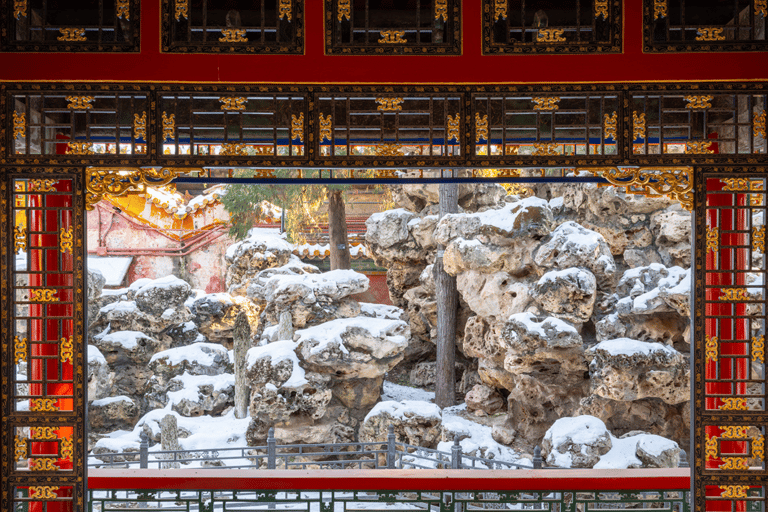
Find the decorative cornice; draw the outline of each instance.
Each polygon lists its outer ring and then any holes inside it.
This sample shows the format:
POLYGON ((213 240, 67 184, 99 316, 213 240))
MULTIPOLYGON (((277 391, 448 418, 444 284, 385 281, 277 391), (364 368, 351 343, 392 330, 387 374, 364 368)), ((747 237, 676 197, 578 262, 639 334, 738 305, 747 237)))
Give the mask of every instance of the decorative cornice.
POLYGON ((143 192, 146 186, 159 186, 168 184, 177 177, 200 169, 166 168, 157 169, 153 168, 87 168, 86 174, 85 210, 92 210, 99 201, 107 194, 119 196, 132 192, 138 193, 143 192))
POLYGON ((628 168, 606 167, 608 168, 595 167, 597 168, 577 168, 577 174, 585 171, 604 178, 612 185, 626 187, 627 194, 637 194, 652 197, 666 196, 679 202, 684 209, 689 211, 693 210, 693 167, 650 167, 628 168))

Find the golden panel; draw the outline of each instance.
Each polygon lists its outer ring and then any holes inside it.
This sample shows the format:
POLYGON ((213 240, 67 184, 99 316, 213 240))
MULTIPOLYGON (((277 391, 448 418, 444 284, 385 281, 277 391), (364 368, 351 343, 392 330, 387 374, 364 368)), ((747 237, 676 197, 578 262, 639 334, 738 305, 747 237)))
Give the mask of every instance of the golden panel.
POLYGON ((633 140, 642 139, 646 139, 646 120, 645 113, 638 114, 635 110, 633 113, 633 140))
POLYGON ((91 102, 93 102, 95 98, 92 96, 67 96, 66 99, 70 102, 66 108, 73 109, 87 109, 92 107, 91 102))
POLYGON ((26 129, 26 123, 25 114, 23 113, 20 114, 15 111, 13 113, 13 138, 24 138, 26 129))
POLYGON ((751 195, 750 198, 749 202, 750 206, 762 206, 763 202, 763 196, 761 195, 751 195))
POLYGON ((27 249, 27 245, 26 232, 26 228, 19 226, 14 226, 14 253, 19 254, 27 249))
POLYGON ((79 28, 60 28, 59 30, 62 35, 58 36, 57 40, 61 41, 70 42, 77 42, 86 41, 85 33, 85 29, 79 28))
POLYGON ((707 362, 717 362, 718 358, 718 338, 714 337, 706 336, 705 340, 705 354, 707 362))
POLYGON ((162 140, 163 142, 169 139, 173 139, 175 131, 175 113, 168 116, 166 112, 162 112, 162 123, 163 129, 162 140))
POLYGON ((60 457, 66 459, 71 459, 73 454, 73 442, 71 438, 62 439, 61 444, 60 457))
POLYGON ((658 19, 666 17, 668 13, 667 0, 654 0, 654 19, 658 19))
POLYGON ((404 103, 404 98, 376 98, 375 102, 379 104, 377 108, 378 111, 402 111, 402 107, 401 103, 404 103))
POLYGON ((694 95, 689 95, 684 97, 685 101, 689 103, 685 107, 691 109, 700 109, 711 108, 712 106, 710 102, 714 97, 711 95, 702 95, 698 96, 694 95))
POLYGON ((17 436, 14 439, 14 460, 16 461, 27 458, 27 443, 26 439, 21 438, 17 436))
POLYGON ((564 42, 567 40, 563 37, 564 29, 538 29, 537 36, 537 41, 540 42, 550 43, 555 42, 564 42))
POLYGON ((402 145, 398 144, 380 144, 376 146, 376 156, 404 156, 403 153, 402 145))
POLYGON ((560 97, 533 97, 532 101, 537 104, 532 109, 542 111, 547 111, 558 110, 559 108, 557 104, 561 99, 560 97))
POLYGON ((331 129, 332 121, 330 114, 324 117, 323 114, 319 114, 320 138, 320 142, 327 140, 330 142, 333 142, 333 138, 331 129))
POLYGON ((719 428, 725 432, 720 434, 720 438, 729 439, 743 440, 747 434, 748 426, 730 425, 726 426, 720 426, 719 428))
POLYGON ((287 18, 288 22, 292 20, 292 0, 279 0, 279 19, 287 18))
POLYGON ((747 491, 750 487, 746 485, 722 485, 718 487, 721 489, 721 497, 728 498, 747 498, 747 491))
POLYGON ((617 112, 613 112, 612 115, 604 114, 604 139, 612 138, 615 142, 617 139, 617 112))
POLYGON ((66 154, 73 155, 90 155, 95 154, 92 143, 68 142, 67 147, 66 154))
POLYGON ((686 154, 714 154, 714 150, 710 149, 713 143, 712 141, 692 141, 686 143, 686 154))
POLYGON ((29 464, 29 468, 34 471, 54 471, 58 470, 58 466, 55 463, 56 459, 52 458, 35 458, 30 460, 29 464))
POLYGON ((724 191, 734 192, 743 191, 762 191, 763 187, 763 182, 760 180, 751 180, 744 178, 727 178, 720 180, 726 184, 723 188, 724 191))
POLYGON ((768 17, 768 0, 754 0, 754 10, 755 16, 761 16, 764 18, 768 17))
POLYGON ((380 34, 381 38, 377 41, 380 43, 389 44, 408 43, 403 37, 405 35, 405 31, 387 30, 389 31, 381 31, 380 34))
POLYGON ((175 19, 179 22, 181 16, 188 19, 188 0, 175 0, 175 19))
POLYGON ((96 203, 100 201, 105 194, 120 196, 129 191, 142 191, 146 185, 159 186, 169 184, 175 177, 197 170, 195 169, 171 169, 167 168, 157 169, 152 168, 144 169, 123 167, 123 168, 86 169, 86 185, 85 210, 92 210, 96 203))
POLYGON ((758 435, 758 437, 754 438, 751 443, 751 452, 752 458, 762 461, 764 460, 765 453, 764 442, 764 435, 758 435))
POLYGON ((303 137, 304 133, 304 116, 302 112, 298 117, 292 114, 291 129, 291 139, 298 139, 302 142, 305 142, 303 137))
POLYGON ((61 228, 59 233, 60 237, 60 253, 72 253, 73 249, 73 230, 71 227, 67 229, 61 228))
POLYGON ((27 16, 27 0, 14 0, 14 9, 13 14, 16 19, 27 16))
POLYGON ((627 194, 639 194, 648 197, 666 196, 679 202, 683 208, 689 211, 693 210, 693 169, 689 167, 669 167, 625 168, 607 167, 609 168, 582 168, 577 171, 587 171, 604 178, 612 185, 626 187, 627 194))
POLYGON ((57 435, 54 427, 34 427, 31 431, 30 439, 37 440, 57 440, 57 435))
POLYGON ((147 122, 147 116, 146 112, 143 112, 141 118, 138 114, 134 114, 134 121, 133 126, 134 134, 134 138, 137 139, 141 138, 142 139, 147 140, 146 132, 147 122))
POLYGON ((243 42, 247 42, 248 40, 246 36, 246 29, 222 29, 222 37, 219 38, 219 42, 226 43, 243 42))
POLYGON ((130 10, 129 8, 130 4, 129 0, 116 0, 116 14, 118 18, 125 18, 126 20, 130 20, 130 10))
POLYGON ((719 406, 719 410, 747 410, 746 398, 738 397, 728 397, 723 399, 724 403, 719 406))
POLYGON ((40 192, 49 192, 53 191, 53 187, 58 183, 58 180, 52 179, 34 179, 29 181, 29 191, 40 192))
POLYGON ((247 155, 246 148, 246 144, 240 143, 231 143, 227 144, 222 144, 221 149, 218 155, 229 156, 238 156, 247 155))
POLYGON ((752 337, 751 351, 752 355, 752 361, 756 362, 758 360, 762 363, 764 363, 765 353, 764 335, 762 335, 758 338, 756 337, 752 337))
POLYGON ((507 17, 508 4, 507 0, 495 0, 494 5, 494 20, 497 21, 501 18, 506 19, 507 17))
POLYGON ((478 112, 475 115, 475 139, 476 143, 479 143, 481 139, 489 140, 489 126, 488 117, 489 116, 485 115, 481 118, 478 112))
POLYGON ((435 19, 438 19, 442 17, 444 21, 448 21, 448 9, 447 0, 435 0, 435 19))
POLYGON ((725 35, 723 34, 724 28, 707 27, 697 28, 698 34, 696 38, 697 41, 725 41, 725 35))
POLYGON ((26 360, 27 348, 27 338, 19 338, 19 336, 14 336, 14 359, 16 364, 26 360))
POLYGON ((232 111, 241 111, 245 110, 247 101, 247 97, 222 97, 218 99, 222 103, 221 110, 232 111))
POLYGON ((447 116, 448 126, 446 141, 452 139, 456 141, 456 142, 460 142, 460 116, 458 113, 454 116, 449 115, 447 116))
POLYGON ((715 228, 707 228, 706 237, 706 245, 707 251, 711 251, 715 253, 719 252, 719 230, 716 226, 715 228))
POLYGON ((52 500, 58 497, 56 493, 60 488, 57 486, 29 486, 29 499, 52 500))
POLYGON ((340 23, 344 17, 348 20, 351 20, 351 8, 350 4, 351 0, 338 0, 337 9, 337 18, 340 23))
POLYGON ((535 150, 532 156, 553 156, 558 155, 557 149, 558 145, 554 143, 534 143, 535 150))
POLYGON ((37 399, 30 399, 30 410, 36 412, 54 412, 59 410, 58 406, 55 404, 56 400, 49 398, 41 398, 37 399))
POLYGON ((67 338, 61 338, 60 343, 60 360, 62 363, 65 362, 73 363, 73 354, 74 354, 72 337, 67 338))
POLYGON ((594 15, 596 19, 602 15, 603 19, 608 19, 608 0, 595 0, 595 6, 594 4, 595 11, 594 15))
POLYGON ((763 224, 763 226, 754 226, 752 231, 752 235, 751 239, 752 243, 752 250, 756 252, 765 252, 765 234, 766 228, 763 224))
POLYGON ((29 291, 30 295, 29 300, 32 302, 57 302, 58 298, 54 296, 58 291, 55 289, 34 289, 29 291))
POLYGON ((747 470, 748 466, 747 459, 739 457, 729 457, 725 458, 722 458, 723 462, 720 466, 720 469, 725 470, 747 470))
POLYGON ((726 288, 721 290, 722 295, 720 296, 719 300, 731 301, 750 300, 746 288, 726 288))
POLYGON ((753 124, 753 133, 754 137, 760 137, 766 138, 766 111, 762 110, 754 113, 753 124))
POLYGON ((705 447, 705 458, 707 461, 712 460, 717 458, 718 452, 718 438, 713 436, 707 439, 705 447))
POLYGON ((374 178, 393 179, 398 177, 398 171, 393 169, 380 169, 374 171, 374 178))

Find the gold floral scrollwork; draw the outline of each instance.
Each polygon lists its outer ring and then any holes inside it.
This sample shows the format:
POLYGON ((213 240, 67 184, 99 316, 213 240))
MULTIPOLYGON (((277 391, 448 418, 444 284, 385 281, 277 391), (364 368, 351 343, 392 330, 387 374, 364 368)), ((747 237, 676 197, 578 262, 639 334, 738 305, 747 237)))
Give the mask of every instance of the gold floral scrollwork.
POLYGON ((14 0, 14 9, 13 14, 16 19, 20 19, 20 17, 27 17, 27 0, 14 0))
POLYGON ((19 254, 26 250, 27 246, 27 241, 26 234, 27 236, 26 228, 19 226, 14 226, 14 250, 15 254, 19 254))
POLYGON ((66 362, 73 363, 74 350, 72 337, 67 338, 61 338, 60 343, 60 362, 66 362))
POLYGON ((754 12, 756 16, 768 17, 768 0, 754 0, 754 12))
POLYGON ((747 410, 746 398, 736 397, 728 397, 723 399, 723 404, 719 405, 719 410, 747 410))
POLYGON ((230 143, 226 144, 222 144, 221 149, 218 155, 227 156, 240 156, 247 155, 246 149, 246 145, 242 143, 230 143))
POLYGON ((142 116, 134 113, 134 124, 133 122, 134 138, 137 139, 142 139, 146 141, 147 113, 143 111, 142 116))
POLYGON ((446 140, 455 140, 456 142, 460 142, 460 116, 458 113, 454 116, 448 115, 447 118, 448 128, 447 133, 446 140))
POLYGON ((719 428, 723 431, 719 437, 726 439, 730 439, 743 440, 747 433, 748 428, 747 426, 733 425, 726 426, 720 426, 719 428))
POLYGON ((565 42, 567 38, 563 37, 564 29, 538 29, 537 36, 537 41, 540 42, 550 43, 557 42, 565 42))
POLYGON ((407 43, 407 41, 403 38, 405 34, 405 31, 387 30, 389 31, 380 31, 380 38, 378 41, 379 43, 388 44, 392 44, 407 43))
POLYGON ((54 296, 58 290, 55 289, 31 289, 30 292, 30 301, 35 302, 57 302, 58 298, 54 296))
POLYGON ((181 16, 188 19, 188 0, 175 0, 175 19, 179 22, 181 16))
POLYGON ((73 230, 71 227, 67 229, 63 228, 60 229, 60 253, 72 253, 73 249, 73 230))
POLYGON ((26 361, 27 349, 27 338, 21 338, 18 336, 14 336, 14 359, 16 364, 19 364, 21 362, 26 361))
POLYGON ((71 438, 62 439, 61 444, 60 456, 64 459, 71 459, 73 454, 73 442, 71 438))
POLYGON ((764 439, 764 435, 759 435, 751 441, 751 452, 752 458, 762 461, 764 460, 765 452, 764 439))
POLYGON ((30 410, 37 412, 54 412, 59 410, 55 399, 47 398, 40 398, 36 399, 30 399, 30 410))
POLYGON ((58 183, 58 180, 50 179, 34 179, 29 181, 29 190, 36 192, 49 192, 53 191, 53 187, 58 183))
POLYGON ((711 95, 689 95, 684 97, 684 98, 687 103, 686 108, 693 109, 702 109, 711 108, 712 106, 710 102, 714 97, 711 95))
POLYGON ((479 113, 475 113, 475 142, 479 143, 481 139, 486 139, 484 140, 489 141, 489 125, 488 116, 483 114, 482 118, 479 113))
POLYGON ((166 112, 162 112, 162 140, 165 141, 169 139, 173 139, 175 131, 175 113, 168 116, 166 112))
POLYGON ((61 35, 56 38, 60 41, 71 42, 79 42, 86 41, 85 33, 85 29, 81 28, 59 28, 61 35))
POLYGON ((612 115, 604 114, 604 137, 606 140, 610 138, 616 141, 617 139, 617 112, 613 112, 612 115))
POLYGON ((761 137, 766 138, 766 111, 762 110, 754 113, 753 124, 753 133, 754 137, 761 137))
POLYGON ((557 104, 561 99, 560 97, 533 97, 532 101, 537 104, 532 109, 542 111, 547 111, 558 110, 559 108, 557 104))
POLYGON ((754 226, 752 230, 751 243, 752 241, 752 250, 756 252, 765 252, 765 236, 766 228, 763 224, 763 226, 754 226))
POLYGON ((219 42, 225 43, 247 42, 248 40, 246 36, 246 29, 222 29, 222 37, 219 38, 219 42))
POLYGON ((29 464, 29 468, 34 471, 54 471, 58 470, 58 466, 55 463, 55 458, 33 458, 29 464))
POLYGON ((705 356, 707 362, 717 362, 718 358, 718 338, 714 337, 706 336, 705 341, 705 356))
POLYGON ((402 111, 402 103, 404 102, 404 98, 397 98, 376 98, 375 102, 379 104, 377 108, 378 111, 402 111))
POLYGON ((398 144, 389 144, 385 143, 383 144, 378 144, 376 147, 376 156, 404 156, 403 151, 402 145, 398 144))
POLYGON ((256 169, 253 173, 253 178, 259 178, 257 179, 266 178, 276 178, 275 173, 274 175, 274 170, 270 169, 256 169))
POLYGON ((25 114, 23 113, 20 114, 15 111, 13 113, 13 139, 25 137, 26 127, 26 123, 25 114))
POLYGON ((143 190, 146 185, 157 186, 166 185, 179 175, 195 171, 195 169, 174 169, 164 168, 160 169, 150 168, 146 169, 132 168, 103 168, 99 169, 86 169, 86 186, 85 209, 92 210, 97 202, 101 200, 106 193, 115 196, 120 196, 130 191, 138 192, 143 190))
POLYGON ((753 362, 759 361, 764 364, 765 354, 765 345, 764 334, 759 337, 752 337, 751 349, 752 359, 753 362))
POLYGON ((720 496, 724 498, 747 498, 747 491, 750 487, 746 485, 721 485, 719 487, 722 491, 720 496))
POLYGON ((718 438, 714 436, 707 439, 705 446, 705 458, 707 461, 712 460, 718 458, 718 438))
POLYGON ((595 0, 595 6, 594 4, 595 13, 594 15, 596 19, 602 15, 603 19, 608 19, 608 0, 595 0))
POLYGON ((241 111, 245 110, 247 101, 247 97, 222 97, 218 99, 222 103, 221 110, 232 111, 241 111))
POLYGON ((662 167, 640 168, 619 168, 613 167, 599 168, 583 168, 578 171, 587 171, 604 178, 612 185, 626 187, 627 194, 637 194, 651 197, 666 196, 679 202, 684 209, 692 212, 693 206, 693 169, 689 167, 662 167))
POLYGON ((707 228, 706 237, 706 245, 707 251, 711 251, 715 253, 719 252, 719 228, 715 227, 713 228, 707 228))
POLYGON ((666 17, 668 12, 667 0, 654 0, 654 19, 658 19, 666 17))
POLYGON ((116 0, 116 12, 117 18, 125 18, 126 20, 130 20, 130 0, 116 0))
POLYGON ((55 492, 59 490, 59 486, 29 486, 29 499, 50 500, 55 499, 59 496, 55 492))
POLYGON ((723 459, 724 462, 720 465, 720 469, 725 470, 747 470, 748 466, 747 459, 739 457, 728 457, 723 459))
POLYGON ((748 179, 744 178, 727 178, 720 180, 725 183, 723 190, 731 192, 746 191, 750 190, 750 183, 748 179))
POLYGON ((73 109, 87 109, 92 108, 91 103, 96 99, 92 96, 67 96, 66 100, 70 102, 66 108, 73 109))
POLYGON ((645 113, 638 114, 635 110, 633 113, 633 140, 642 139, 644 140, 646 137, 646 120, 645 113))
POLYGON ((27 458, 27 443, 26 439, 16 436, 14 439, 14 460, 18 461, 27 458))
POLYGON ((340 23, 345 17, 347 20, 351 20, 351 6, 350 4, 351 0, 338 0, 337 9, 337 18, 340 23))
POLYGON ((535 150, 532 156, 555 156, 559 154, 557 150, 559 144, 553 143, 533 143, 535 150))
POLYGON ((90 155, 95 154, 92 143, 67 142, 67 147, 66 154, 75 155, 90 155))
POLYGON ((279 0, 279 19, 285 18, 289 21, 293 20, 292 19, 292 0, 279 0))
POLYGON ((714 150, 711 147, 713 143, 712 141, 692 141, 686 143, 686 154, 714 154, 714 150))
POLYGON ((497 21, 501 18, 506 19, 507 18, 508 4, 508 0, 494 0, 494 20, 497 21))
POLYGON ((448 9, 447 0, 435 0, 435 19, 438 19, 442 17, 444 21, 448 21, 448 9))
POLYGON ((708 27, 702 27, 697 29, 697 34, 696 41, 725 41, 725 35, 723 34, 724 28, 708 27))
POLYGON ((291 128, 291 140, 299 139, 302 143, 304 140, 304 116, 302 112, 298 117, 296 115, 292 115, 291 128))
POLYGON ((721 290, 721 295, 719 300, 724 301, 735 301, 750 300, 746 288, 726 288, 721 290))
POLYGON ((34 440, 56 440, 57 436, 54 427, 35 427, 31 431, 30 438, 34 440))
POLYGON ((332 121, 330 114, 324 117, 321 113, 319 117, 320 135, 320 141, 328 140, 329 142, 333 142, 332 129, 331 131, 332 121))

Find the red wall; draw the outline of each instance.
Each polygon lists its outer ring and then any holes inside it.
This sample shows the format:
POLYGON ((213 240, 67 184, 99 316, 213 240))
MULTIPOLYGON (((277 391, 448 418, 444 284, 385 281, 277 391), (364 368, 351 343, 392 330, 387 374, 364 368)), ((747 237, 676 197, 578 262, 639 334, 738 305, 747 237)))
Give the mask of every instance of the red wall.
POLYGON ((481 56, 481 0, 463 0, 463 55, 431 57, 405 56, 325 56, 323 49, 323 0, 305 0, 306 53, 302 56, 271 56, 199 54, 179 55, 160 53, 160 0, 142 0, 141 41, 142 52, 138 54, 0 54, 0 81, 85 81, 190 82, 355 83, 489 83, 691 81, 725 81, 768 80, 768 52, 738 53, 643 54, 642 49, 642 0, 626 0, 624 4, 624 53, 611 55, 529 56, 481 56))

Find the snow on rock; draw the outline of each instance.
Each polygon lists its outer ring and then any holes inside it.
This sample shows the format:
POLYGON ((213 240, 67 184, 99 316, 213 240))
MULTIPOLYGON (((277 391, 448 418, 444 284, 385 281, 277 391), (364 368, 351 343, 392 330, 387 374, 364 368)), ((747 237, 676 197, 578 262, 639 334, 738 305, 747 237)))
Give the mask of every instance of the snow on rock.
POLYGON ((276 254, 281 253, 286 251, 291 252, 292 248, 285 238, 285 235, 280 233, 278 228, 251 228, 246 238, 228 247, 224 257, 231 262, 247 253, 264 253, 271 252, 276 254))
POLYGON ((534 259, 535 263, 541 267, 565 269, 573 267, 581 267, 589 269, 597 278, 599 282, 612 276, 616 271, 616 266, 609 246, 603 236, 595 231, 588 229, 573 221, 567 221, 557 227, 551 234, 550 238, 536 252, 534 259))
POLYGON ((385 380, 383 383, 383 390, 381 396, 382 401, 404 401, 406 400, 413 401, 434 402, 435 398, 435 393, 418 388, 396 384, 385 380))
POLYGON ((542 455, 549 465, 564 468, 584 468, 593 467, 599 460, 601 456, 609 452, 612 446, 610 434, 605 425, 601 420, 592 416, 583 415, 581 416, 560 418, 548 429, 542 442, 542 455))
POLYGON ((142 332, 136 331, 124 331, 110 332, 106 331, 91 337, 93 343, 110 365, 123 365, 133 363, 147 363, 151 355, 158 346, 158 341, 142 332))
MULTIPOLYGON (((681 306, 679 297, 677 297, 678 306, 676 307, 669 303, 662 294, 669 296, 669 294, 687 296, 690 292, 690 269, 686 270, 679 267, 666 267, 657 263, 653 263, 649 266, 633 268, 625 272, 617 286, 617 293, 628 296, 618 303, 617 312, 622 316, 642 314, 649 314, 675 310, 681 306), (680 289, 676 288, 687 279, 688 283, 688 288, 680 289)), ((685 300, 685 308, 687 308, 687 300, 685 300)))
POLYGON ((93 363, 98 364, 106 364, 107 362, 100 350, 96 346, 92 345, 87 345, 87 358, 89 364, 93 363))
POLYGON ((200 416, 206 414, 220 414, 229 406, 233 405, 235 381, 233 373, 226 373, 215 375, 193 375, 185 371, 184 373, 172 378, 169 383, 167 394, 168 402, 173 410, 187 417, 200 416))
POLYGON ((542 276, 531 291, 531 295, 547 313, 559 318, 575 323, 583 323, 589 320, 592 316, 597 290, 596 278, 590 271, 580 268, 570 268, 562 270, 548 272, 542 276))
POLYGON ((108 432, 117 429, 124 429, 131 428, 139 418, 140 411, 139 406, 134 400, 127 396, 121 395, 119 396, 102 398, 94 401, 89 404, 89 428, 96 432, 108 432))
POLYGON ((166 379, 170 377, 180 375, 187 372, 193 375, 218 375, 227 371, 230 366, 228 351, 220 345, 211 343, 194 343, 188 346, 177 347, 156 353, 149 362, 149 366, 156 374, 166 379))
POLYGON ((247 375, 251 386, 257 386, 269 383, 279 388, 298 388, 308 383, 305 377, 305 370, 299 365, 299 360, 295 352, 298 343, 288 340, 284 340, 249 349, 246 356, 247 375))
POLYGON ((364 303, 360 303, 360 311, 362 316, 384 319, 396 320, 400 320, 404 312, 401 308, 391 305, 371 303, 364 303))
POLYGON ((230 246, 225 253, 225 258, 230 265, 227 269, 226 280, 227 291, 233 295, 244 295, 252 278, 261 271, 267 268, 278 267, 287 263, 292 260, 292 247, 277 229, 254 228, 250 230, 247 238, 230 246))
POLYGON ((363 420, 359 433, 360 441, 365 442, 386 441, 389 425, 393 425, 395 434, 398 441, 417 446, 435 448, 440 439, 440 428, 442 416, 440 408, 432 403, 420 401, 400 401, 402 402, 388 401, 378 402, 363 420))
POLYGON ((138 308, 144 312, 156 316, 162 316, 167 309, 174 310, 184 308, 184 304, 186 300, 192 293, 192 288, 187 282, 173 275, 149 281, 138 289, 135 294, 134 299, 138 308))
POLYGON ((504 369, 513 374, 519 374, 535 371, 537 365, 553 359, 559 361, 560 371, 565 373, 578 372, 583 373, 586 369, 586 361, 583 354, 582 338, 574 327, 568 322, 552 317, 541 318, 529 312, 512 314, 501 330, 501 338, 505 344, 504 369))
POLYGON ((281 305, 292 303, 300 300, 306 303, 310 303, 324 300, 331 301, 338 301, 350 295, 367 291, 369 284, 368 277, 353 270, 340 269, 320 274, 288 275, 284 274, 276 274, 266 280, 263 291, 264 295, 261 299, 281 305))
POLYGON ((639 432, 631 432, 618 438, 611 435, 612 447, 610 451, 601 457, 599 462, 594 465, 594 469, 658 468, 671 468, 678 467, 679 461, 680 448, 676 442, 660 436, 639 432))
MULTIPOLYGON (((493 437, 491 427, 477 423, 459 415, 465 408, 464 404, 444 409, 442 413, 441 436, 442 441, 437 446, 437 450, 450 452, 454 442, 454 438, 458 435, 463 454, 490 459, 501 462, 506 462, 530 466, 530 461, 523 458, 514 450, 497 442, 493 437)), ((477 463, 480 468, 486 467, 481 463, 477 463)))

